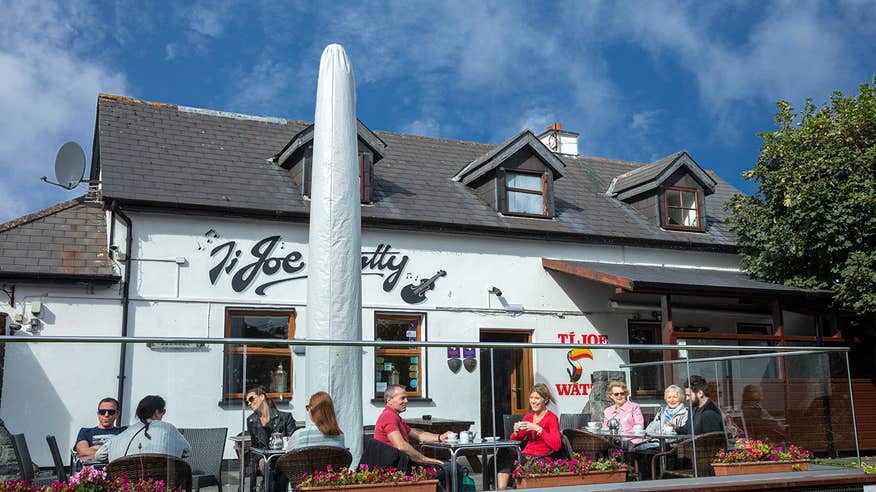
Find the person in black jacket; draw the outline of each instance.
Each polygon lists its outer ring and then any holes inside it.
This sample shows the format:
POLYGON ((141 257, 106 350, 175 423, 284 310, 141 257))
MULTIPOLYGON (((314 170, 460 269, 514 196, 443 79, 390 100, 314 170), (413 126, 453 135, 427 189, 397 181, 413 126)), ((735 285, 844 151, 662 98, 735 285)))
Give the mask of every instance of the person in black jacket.
POLYGON ((684 425, 676 429, 679 434, 690 434, 699 435, 711 432, 724 432, 723 416, 717 405, 709 398, 709 390, 707 381, 702 376, 694 375, 685 384, 685 392, 686 398, 691 404, 693 408, 691 416, 684 425))
MULTIPOLYGON (((288 412, 282 412, 278 410, 273 400, 268 397, 265 388, 261 386, 257 386, 248 390, 245 395, 245 401, 253 413, 248 416, 246 422, 251 441, 251 446, 264 449, 269 448, 270 438, 273 433, 279 433, 288 438, 296 429, 296 423, 292 414, 288 412)), ((274 473, 274 490, 285 491, 289 480, 281 473, 274 473)), ((264 471, 264 459, 261 459, 258 464, 260 473, 264 471)), ((266 481, 272 477, 265 477, 266 481)))

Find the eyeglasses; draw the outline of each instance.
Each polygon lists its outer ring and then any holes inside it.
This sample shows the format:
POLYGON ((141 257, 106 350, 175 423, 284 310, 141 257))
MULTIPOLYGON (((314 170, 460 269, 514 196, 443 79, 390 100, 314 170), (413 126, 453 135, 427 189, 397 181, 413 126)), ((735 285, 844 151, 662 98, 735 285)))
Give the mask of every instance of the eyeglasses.
POLYGON ((257 396, 253 395, 246 399, 247 403, 251 403, 257 398, 255 397, 257 396))
POLYGON ((306 411, 308 411, 309 412, 311 408, 312 407, 308 404, 307 406, 306 404, 306 411))
POLYGON ((166 409, 161 409, 160 408, 159 413, 163 414, 162 415, 166 413, 166 409))
POLYGON ((98 414, 103 415, 113 416, 117 413, 117 409, 98 409, 98 414))
POLYGON ((625 393, 623 392, 615 392, 610 395, 614 396, 625 396, 625 393))

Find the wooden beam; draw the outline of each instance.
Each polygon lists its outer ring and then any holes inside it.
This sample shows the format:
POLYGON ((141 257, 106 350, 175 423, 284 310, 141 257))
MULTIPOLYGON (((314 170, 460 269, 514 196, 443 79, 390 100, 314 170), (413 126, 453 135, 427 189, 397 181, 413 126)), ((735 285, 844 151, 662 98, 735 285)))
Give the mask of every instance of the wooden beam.
POLYGON ((583 278, 606 284, 632 291, 634 290, 634 281, 628 278, 599 271, 577 265, 571 262, 542 258, 543 267, 547 269, 569 274, 583 278))

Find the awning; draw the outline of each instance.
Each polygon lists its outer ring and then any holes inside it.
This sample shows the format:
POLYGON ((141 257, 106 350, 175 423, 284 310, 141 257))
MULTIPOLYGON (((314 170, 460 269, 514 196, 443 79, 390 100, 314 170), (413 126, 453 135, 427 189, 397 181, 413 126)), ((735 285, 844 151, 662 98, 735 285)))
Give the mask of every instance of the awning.
POLYGON ((816 297, 828 300, 833 294, 831 290, 804 289, 751 279, 746 273, 708 269, 671 267, 559 260, 542 258, 543 267, 548 270, 561 272, 616 287, 625 291, 636 293, 658 293, 706 296, 715 295, 789 297, 816 297))

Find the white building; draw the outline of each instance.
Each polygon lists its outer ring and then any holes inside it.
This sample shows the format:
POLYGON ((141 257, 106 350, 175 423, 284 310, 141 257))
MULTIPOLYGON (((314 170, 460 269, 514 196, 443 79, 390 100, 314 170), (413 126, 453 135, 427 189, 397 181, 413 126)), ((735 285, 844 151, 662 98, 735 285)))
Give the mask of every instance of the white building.
MULTIPOLYGON (((730 343, 779 343, 793 335, 815 341, 815 319, 798 306, 820 309, 827 295, 749 280, 742 272, 721 204, 736 190, 681 151, 649 165, 578 155, 577 134, 553 126, 539 137, 526 130, 499 146, 379 132, 359 123, 363 235, 363 339, 602 343, 693 343, 717 334, 730 343)), ((99 98, 89 195, 0 226, 0 328, 43 336, 164 336, 226 338, 305 338, 309 169, 313 127, 303 122, 245 116, 103 95, 99 98)), ((179 427, 228 426, 232 435, 241 429, 241 349, 214 345, 171 352, 164 346, 17 344, 6 344, 0 414, 9 429, 37 443, 46 434, 56 435, 62 448, 71 446, 78 427, 94 425, 97 400, 121 393, 124 423, 130 421, 135 404, 146 394, 160 394, 168 400, 168 420, 179 427)), ((489 360, 474 350, 440 348, 374 351, 363 350, 365 423, 373 423, 383 406, 381 390, 394 377, 414 396, 406 418, 424 415, 475 421, 474 430, 491 433, 480 425, 489 416, 489 360), (474 358, 478 362, 451 369, 448 358, 474 358)), ((497 414, 526 411, 526 388, 534 382, 547 382, 558 396, 557 413, 579 413, 587 400, 591 373, 632 361, 628 351, 508 350, 495 358, 497 414)), ((248 349, 247 385, 264 384, 284 400, 280 407, 304 418, 303 372, 306 349, 248 349), (288 383, 274 377, 279 364, 288 375, 288 383)), ((656 373, 631 380, 634 400, 660 398, 663 384, 656 373)), ((36 461, 50 461, 44 447, 32 445, 36 461)))

